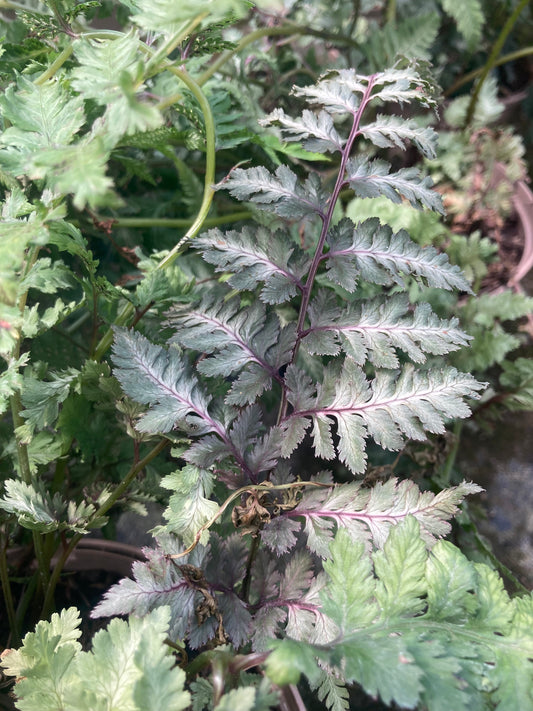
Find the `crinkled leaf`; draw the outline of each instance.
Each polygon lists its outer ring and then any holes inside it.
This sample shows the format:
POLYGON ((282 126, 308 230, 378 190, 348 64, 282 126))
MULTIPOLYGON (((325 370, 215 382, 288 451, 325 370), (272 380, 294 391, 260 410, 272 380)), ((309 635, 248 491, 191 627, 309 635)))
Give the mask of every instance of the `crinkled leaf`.
POLYGON ((395 148, 406 149, 406 141, 413 143, 425 157, 432 159, 436 157, 437 133, 430 127, 419 126, 416 121, 411 121, 395 116, 388 116, 379 114, 375 122, 363 125, 361 129, 362 134, 380 148, 395 148))
POLYGON ((268 117, 260 122, 264 125, 273 125, 280 126, 284 139, 290 141, 301 141, 304 149, 313 152, 342 152, 344 141, 338 133, 334 125, 332 117, 326 111, 321 111, 317 114, 305 109, 299 119, 294 119, 286 115, 282 109, 275 109, 268 117))
MULTIPOLYGON (((218 511, 218 503, 207 498, 212 494, 213 484, 213 473, 190 466, 186 466, 181 470, 168 475, 161 480, 161 486, 173 492, 170 496, 168 506, 164 513, 167 523, 165 527, 169 532, 174 533, 181 537, 186 546, 190 545, 195 538, 197 531, 218 511)), ((206 544, 209 533, 205 532, 200 542, 206 544)))
POLYGON ((366 461, 365 438, 370 435, 383 448, 395 450, 400 448, 405 436, 414 439, 425 439, 425 432, 443 433, 445 419, 463 418, 471 414, 464 397, 479 398, 479 391, 485 387, 470 375, 449 368, 441 371, 419 372, 407 365, 400 374, 381 370, 370 384, 360 367, 351 358, 346 358, 340 370, 335 362, 326 368, 323 383, 318 386, 315 400, 302 406, 298 370, 293 366, 288 367, 292 372, 287 396, 294 409, 281 423, 289 430, 292 419, 300 423, 304 417, 308 426, 319 418, 328 426, 313 427, 314 446, 319 452, 332 451, 328 441, 330 428, 336 421, 339 440, 337 450, 339 458, 355 473, 363 473, 366 461))
POLYGON ((287 543, 294 545, 301 526, 303 524, 308 547, 320 557, 329 556, 329 547, 337 526, 344 528, 354 541, 363 541, 368 548, 382 548, 391 528, 409 516, 415 517, 420 526, 421 535, 427 546, 432 546, 436 540, 448 534, 451 529, 449 521, 457 512, 460 504, 466 495, 478 493, 481 489, 475 484, 464 482, 457 486, 445 489, 436 495, 428 491, 422 493, 412 481, 399 481, 394 477, 385 482, 376 484, 372 489, 362 487, 360 483, 341 484, 331 488, 321 488, 305 490, 300 501, 293 509, 286 511, 266 525, 261 536, 268 542, 279 529, 281 540, 290 535, 292 540, 287 539, 287 543), (291 527, 284 531, 286 519, 291 521, 291 527), (298 521, 300 526, 293 526, 298 521))

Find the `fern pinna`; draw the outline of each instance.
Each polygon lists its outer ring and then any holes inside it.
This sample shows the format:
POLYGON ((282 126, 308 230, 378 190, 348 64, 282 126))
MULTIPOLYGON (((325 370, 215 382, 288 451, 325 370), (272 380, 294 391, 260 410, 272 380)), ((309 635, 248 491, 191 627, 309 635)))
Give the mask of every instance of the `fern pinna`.
POLYGON ((390 102, 435 107, 431 83, 413 67, 399 67, 364 77, 351 70, 334 70, 313 85, 292 91, 309 106, 296 119, 277 109, 263 122, 313 154, 324 154, 325 172, 302 176, 303 168, 235 168, 218 187, 238 199, 250 201, 259 211, 256 224, 224 232, 215 228, 193 240, 192 245, 222 278, 200 286, 197 301, 169 309, 164 326, 172 332, 166 344, 155 344, 136 331, 116 329, 113 355, 115 373, 126 395, 147 407, 136 425, 142 433, 186 437, 187 444, 173 452, 183 465, 162 481, 171 494, 156 548, 147 552, 148 562, 134 565, 134 580, 125 579, 109 591, 93 615, 145 614, 165 604, 170 607, 170 634, 198 650, 207 644, 230 643, 239 651, 268 649, 276 638, 286 638, 268 660, 268 672, 277 683, 293 681, 302 670, 330 709, 349 707, 343 681, 360 683, 367 691, 404 708, 488 708, 489 698, 502 709, 512 693, 530 695, 531 687, 503 688, 498 667, 507 650, 522 661, 506 669, 507 679, 530 672, 531 642, 520 619, 532 619, 531 602, 510 602, 494 574, 482 565, 474 565, 442 540, 463 497, 480 489, 468 482, 435 494, 420 491, 414 483, 393 479, 367 489, 358 482, 338 484, 329 470, 308 474, 301 455, 311 441, 314 459, 341 463, 354 476, 366 472, 368 438, 387 450, 399 450, 406 440, 444 432, 446 420, 469 416, 468 398, 478 398, 483 386, 470 375, 442 365, 441 356, 468 343, 456 320, 442 321, 424 304, 411 309, 405 292, 410 281, 447 290, 471 291, 460 270, 432 248, 419 248, 405 232, 394 233, 374 218, 357 225, 342 215, 341 191, 348 189, 360 197, 384 197, 442 213, 441 198, 415 167, 395 171, 385 160, 358 157, 356 147, 364 139, 379 148, 405 149, 408 141, 429 158, 435 155, 436 133, 413 120, 376 113, 390 102))

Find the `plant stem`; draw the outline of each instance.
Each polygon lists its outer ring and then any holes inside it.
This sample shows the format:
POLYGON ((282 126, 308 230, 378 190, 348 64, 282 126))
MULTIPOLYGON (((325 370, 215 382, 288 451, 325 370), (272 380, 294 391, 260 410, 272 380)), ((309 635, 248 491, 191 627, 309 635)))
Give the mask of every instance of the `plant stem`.
POLYGON ((359 47, 359 43, 347 36, 320 30, 315 30, 311 28, 294 24, 287 22, 286 24, 276 27, 270 27, 260 28, 252 32, 241 40, 234 49, 223 52, 215 62, 197 78, 197 83, 201 86, 210 78, 225 64, 234 56, 244 49, 248 45, 264 37, 275 36, 306 35, 313 36, 328 40, 337 43, 346 44, 355 48, 359 47))
MULTIPOLYGON (((448 97, 455 93, 460 87, 481 75, 484 70, 484 66, 483 66, 466 74, 453 83, 450 87, 443 92, 444 97, 448 97)), ((502 65, 520 58, 533 54, 533 46, 529 46, 503 55, 494 62, 493 67, 502 65)))
POLYGON ((395 23, 396 19, 396 14, 397 6, 396 0, 388 0, 386 12, 386 23, 395 23))
MULTIPOLYGON (((28 446, 21 438, 17 431, 25 422, 21 415, 23 408, 20 392, 16 391, 10 399, 13 427, 15 434, 16 449, 20 475, 24 483, 28 485, 32 485, 32 477, 29 457, 28 446)), ((44 595, 48 584, 49 575, 48 566, 45 559, 41 534, 37 531, 32 531, 35 553, 39 569, 40 578, 44 595)), ((39 246, 34 246, 29 252, 21 274, 21 281, 27 275, 37 260, 39 252, 39 246)), ((15 360, 19 359, 23 337, 22 330, 18 329, 12 355, 15 360)), ((25 309, 28 296, 28 289, 19 296, 17 306, 22 321, 25 309)))
MULTIPOLYGON (((162 439, 146 456, 130 468, 123 480, 114 490, 105 501, 94 513, 91 519, 95 520, 103 516, 117 501, 128 488, 136 476, 157 456, 171 443, 167 439, 162 439)), ((41 619, 46 619, 52 610, 55 591, 56 587, 65 564, 72 552, 80 541, 84 534, 76 534, 69 542, 62 552, 57 561, 51 574, 45 597, 41 614, 41 619)))
POLYGON ((8 535, 6 533, 5 543, 2 541, 0 552, 0 581, 1 585, 11 633, 11 639, 10 644, 14 647, 20 646, 20 633, 18 623, 16 617, 8 571, 7 562, 7 556, 6 552, 7 548, 8 535))
POLYGON ((454 441, 443 468, 442 472, 441 485, 445 488, 449 487, 451 475, 459 449, 463 424, 463 420, 457 420, 454 422, 453 431, 454 441))
MULTIPOLYGON (((196 217, 185 234, 157 266, 156 269, 163 269, 173 264, 184 244, 198 233, 206 220, 214 194, 216 139, 215 124, 209 102, 197 82, 190 77, 186 71, 167 64, 164 68, 182 80, 197 100, 203 113, 206 137, 206 157, 203 198, 200 208, 196 217)), ((97 361, 101 359, 111 345, 113 337, 113 329, 109 328, 94 350, 93 357, 97 361)), ((115 320, 115 326, 124 326, 130 321, 134 313, 134 305, 127 303, 115 320)))
POLYGON ((174 49, 189 35, 190 35, 197 26, 208 16, 208 12, 203 12, 190 22, 184 23, 183 27, 154 53, 148 62, 145 68, 145 75, 149 77, 151 72, 158 69, 158 65, 171 54, 174 49))
MULTIPOLYGON (((103 222, 109 221, 113 223, 113 226, 128 228, 143 228, 147 227, 166 228, 179 228, 188 227, 193 223, 194 219, 188 218, 152 218, 148 217, 134 218, 117 218, 97 216, 97 220, 103 222)), ((251 218, 253 212, 244 210, 239 212, 229 213, 215 217, 205 219, 202 226, 206 228, 229 224, 239 221, 251 218)))
POLYGON ((481 90, 488 75, 494 66, 505 42, 523 9, 527 6, 530 0, 521 0, 507 20, 498 37, 494 45, 487 61, 481 73, 470 101, 467 112, 465 122, 465 128, 469 126, 472 122, 481 90))
POLYGON ((53 77, 58 70, 68 59, 71 55, 73 51, 73 47, 70 43, 58 56, 45 72, 38 77, 33 83, 37 85, 42 85, 48 80, 53 77))

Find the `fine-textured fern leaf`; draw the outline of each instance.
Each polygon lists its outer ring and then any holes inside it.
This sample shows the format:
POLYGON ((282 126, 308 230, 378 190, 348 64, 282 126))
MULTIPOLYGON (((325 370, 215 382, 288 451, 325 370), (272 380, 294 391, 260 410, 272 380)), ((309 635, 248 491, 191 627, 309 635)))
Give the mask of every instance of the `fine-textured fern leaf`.
POLYGON ((208 17, 209 23, 224 20, 229 14, 240 18, 249 8, 249 4, 244 0, 218 0, 214 2, 210 0, 180 0, 179 4, 171 0, 125 0, 123 4, 127 5, 134 13, 132 19, 137 24, 144 30, 149 31, 162 32, 169 35, 173 35, 184 29, 188 23, 195 19, 200 15, 204 14, 208 17))
POLYGON ((156 129, 163 123, 163 117, 157 109, 144 100, 140 101, 139 96, 145 88, 141 81, 142 64, 139 63, 139 40, 131 33, 114 40, 79 40, 74 43, 74 52, 80 64, 73 72, 73 87, 85 97, 93 99, 98 103, 106 107, 106 122, 108 126, 106 134, 106 145, 116 142, 124 135, 156 129))
POLYGON ((265 303, 282 303, 291 299, 303 288, 302 280, 308 269, 308 260, 293 246, 280 239, 278 234, 273 234, 263 227, 250 228, 246 227, 241 232, 231 231, 223 233, 219 230, 211 230, 193 240, 192 245, 202 251, 204 259, 215 266, 217 271, 228 271, 232 273, 228 283, 237 290, 255 290, 260 283, 265 283, 259 295, 265 303))
POLYGON ((449 264, 447 256, 431 247, 422 248, 411 240, 404 230, 394 234, 387 225, 381 226, 378 219, 371 218, 356 226, 348 219, 344 219, 329 231, 328 238, 330 250, 321 257, 326 264, 328 279, 351 292, 355 290, 359 278, 374 283, 386 285, 394 283, 405 286, 401 274, 408 274, 424 280, 430 286, 449 290, 457 289, 471 294, 471 288, 458 266, 449 264))
POLYGON ((300 551, 293 554, 284 569, 283 575, 270 571, 270 587, 268 597, 259 599, 257 612, 254 619, 254 628, 253 647, 259 650, 265 648, 267 640, 277 636, 283 627, 286 635, 295 639, 309 639, 310 634, 315 641, 327 640, 335 630, 330 621, 321 613, 319 593, 325 583, 324 575, 315 576, 311 557, 306 552, 300 551))
POLYGON ((59 614, 54 613, 50 622, 40 621, 34 631, 27 634, 20 650, 10 650, 3 656, 2 665, 8 675, 17 677, 15 691, 19 699, 18 707, 27 711, 53 711, 57 709, 124 709, 154 711, 163 703, 167 711, 182 711, 190 705, 190 693, 184 690, 185 673, 174 665, 173 658, 164 642, 167 633, 169 613, 167 609, 157 610, 141 619, 133 618, 128 622, 116 619, 111 622, 107 629, 95 633, 91 651, 81 651, 81 646, 77 640, 81 634, 79 613, 74 607, 59 614))
POLYGON ((274 313, 267 319, 264 305, 257 301, 243 311, 237 298, 225 303, 204 302, 197 307, 174 307, 168 312, 166 324, 173 328, 175 333, 171 340, 187 348, 213 355, 198 362, 198 370, 209 376, 227 376, 246 367, 246 372, 233 383, 227 401, 233 404, 244 405, 253 402, 266 389, 270 388, 272 379, 280 379, 278 372, 283 365, 289 362, 295 340, 294 329, 290 329, 291 334, 289 338, 281 336, 278 317, 274 313))
MULTIPOLYGON (((399 374, 387 371, 379 371, 372 383, 368 382, 361 368, 351 358, 346 358, 340 369, 335 361, 325 369, 323 384, 317 386, 316 397, 310 397, 307 384, 303 383, 304 375, 294 366, 289 366, 286 377, 289 401, 293 406, 293 412, 284 418, 282 425, 286 427, 296 421, 301 428, 301 437, 313 423, 312 437, 317 455, 330 460, 336 455, 331 439, 331 428, 335 420, 338 438, 337 455, 354 473, 364 472, 366 459, 365 440, 369 435, 384 448, 394 450, 401 448, 405 436, 417 440, 425 439, 425 432, 444 433, 444 419, 466 418, 471 412, 463 397, 479 398, 479 391, 485 387, 471 376, 451 368, 441 371, 417 372, 409 365, 399 374)), ((299 442, 292 440, 284 442, 283 456, 288 456, 299 442)))
POLYGON ((430 159, 436 158, 437 133, 430 127, 419 126, 415 121, 410 121, 394 116, 378 115, 375 122, 362 126, 361 133, 375 145, 382 148, 390 148, 397 147, 405 151, 406 141, 413 143, 423 155, 430 159))
MULTIPOLYGON (((191 544, 197 532, 216 512, 218 508, 218 504, 208 498, 212 492, 214 484, 212 473, 192 466, 186 466, 181 470, 166 476, 161 480, 160 486, 173 492, 169 499, 169 504, 163 515, 168 522, 165 527, 167 531, 177 534, 187 546, 191 544)), ((205 531, 203 537, 199 540, 203 544, 207 543, 208 535, 205 531)))
POLYGON ((196 649, 206 644, 216 636, 220 642, 225 634, 236 647, 248 640, 251 614, 232 589, 242 580, 248 552, 240 536, 235 535, 220 543, 214 535, 211 539, 212 545, 217 546, 213 557, 208 557, 209 548, 199 545, 190 554, 174 561, 169 556, 182 552, 181 544, 177 544, 176 540, 165 536, 160 539, 161 548, 144 550, 148 562, 134 562, 132 571, 134 579, 125 578, 108 590, 103 600, 91 613, 92 617, 131 613, 141 617, 161 606, 170 606, 170 637, 187 640, 190 646, 196 649), (196 613, 199 609, 203 610, 203 615, 196 613))
POLYGON ((391 165, 380 159, 373 160, 352 158, 348 160, 346 170, 346 182, 358 197, 365 198, 371 198, 383 195, 394 202, 399 203, 403 196, 414 207, 421 209, 425 207, 444 214, 441 196, 431 189, 432 183, 430 177, 422 178, 417 168, 403 168, 394 173, 390 173, 391 165))
POLYGON ((441 354, 456 350, 468 344, 469 337, 459 329, 457 318, 447 321, 439 319, 431 310, 429 304, 421 304, 409 315, 407 298, 401 294, 385 299, 377 299, 341 309, 332 294, 320 290, 309 308, 310 325, 302 342, 310 354, 338 355, 341 349, 362 366, 368 358, 378 368, 398 368, 399 362, 394 349, 400 349, 416 362, 424 362, 426 358, 424 353, 441 354))
POLYGON ((435 94, 435 87, 430 78, 425 76, 426 72, 423 62, 419 61, 405 68, 392 68, 367 76, 357 74, 354 69, 347 69, 335 70, 327 75, 326 81, 337 82, 358 94, 370 94, 368 100, 383 102, 410 103, 415 101, 425 107, 432 108, 438 106, 435 94))
POLYGON ((116 367, 115 374, 127 395, 138 402, 151 406, 148 412, 142 416, 138 424, 139 432, 169 432, 177 425, 184 430, 198 435, 213 431, 218 432, 224 431, 223 425, 211 416, 208 411, 210 398, 202 392, 196 378, 190 373, 186 361, 173 349, 168 351, 151 343, 139 333, 116 329, 113 350, 113 359, 116 367))
POLYGON ((481 37, 481 33, 485 18, 480 0, 465 0, 459 3, 449 0, 439 0, 445 12, 452 16, 457 24, 457 28, 466 40, 470 48, 474 47, 481 37))
POLYGON ((230 174, 218 187, 228 189, 232 195, 240 200, 250 200, 258 205, 261 209, 270 210, 283 217, 294 219, 304 218, 313 213, 325 215, 325 200, 318 177, 313 173, 302 185, 298 180, 296 174, 285 165, 280 165, 274 175, 263 167, 256 167, 248 169, 235 168, 230 174))
POLYGON ((532 635, 533 607, 531 596, 510 599, 497 575, 485 565, 472 563, 448 542, 439 541, 428 554, 420 545, 417 522, 411 518, 392 529, 383 550, 375 553, 372 562, 365 553, 363 544, 354 544, 346 532, 340 529, 331 547, 331 559, 323 564, 330 581, 321 593, 324 613, 336 623, 338 632, 326 645, 315 646, 290 640, 275 643, 275 650, 267 661, 267 671, 275 682, 280 672, 293 681, 292 671, 304 671, 314 685, 320 677, 316 663, 331 665, 350 683, 357 682, 370 694, 405 708, 425 707, 430 711, 485 709, 529 708, 533 701, 533 639, 532 635), (445 613, 432 602, 438 599, 445 604, 449 591, 454 600, 445 613))
POLYGON ((305 491, 296 507, 283 512, 264 527, 261 535, 266 544, 272 547, 274 540, 290 533, 288 550, 296 544, 298 534, 302 524, 309 550, 323 558, 329 556, 329 547, 336 529, 342 527, 348 532, 353 541, 363 541, 367 549, 382 548, 392 526, 399 524, 409 516, 415 517, 420 525, 421 536, 428 547, 433 546, 437 538, 442 538, 450 532, 451 528, 449 521, 457 514, 458 508, 464 497, 481 491, 480 487, 472 483, 464 482, 457 486, 446 489, 435 495, 429 491, 421 492, 414 482, 392 478, 383 483, 379 483, 370 489, 362 487, 360 483, 336 485, 330 489, 320 488, 305 491), (271 528, 275 534, 271 538, 271 528))
POLYGON ((331 115, 322 110, 316 115, 308 110, 304 110, 300 119, 294 119, 286 115, 282 109, 275 109, 267 118, 260 121, 261 125, 273 125, 280 126, 283 137, 289 141, 301 141, 304 149, 313 152, 341 152, 345 141, 339 135, 334 125, 331 115))
POLYGON ((73 96, 58 82, 48 82, 39 86, 21 75, 16 86, 8 87, 0 101, 0 112, 12 125, 4 131, 0 139, 0 164, 15 176, 23 176, 34 158, 38 157, 41 151, 53 147, 70 144, 85 121, 82 98, 73 96))
POLYGON ((414 16, 405 18, 398 22, 387 22, 383 28, 374 28, 369 34, 368 40, 363 44, 361 48, 369 62, 371 70, 375 71, 394 62, 397 57, 401 56, 416 59, 430 60, 430 50, 439 31, 440 18, 437 12, 426 14, 417 11, 414 16))

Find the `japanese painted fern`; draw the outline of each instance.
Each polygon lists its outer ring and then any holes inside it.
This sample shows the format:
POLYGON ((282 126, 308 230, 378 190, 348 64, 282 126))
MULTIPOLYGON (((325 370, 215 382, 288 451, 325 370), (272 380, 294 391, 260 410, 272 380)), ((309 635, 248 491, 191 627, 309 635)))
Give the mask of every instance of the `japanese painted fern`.
MULTIPOLYGON (((228 642, 243 653, 257 652, 275 683, 294 682, 302 670, 330 709, 349 708, 344 682, 358 682, 366 691, 402 708, 456 709, 529 708, 532 703, 532 600, 510 601, 495 573, 482 565, 474 565, 442 538, 463 497, 480 489, 466 482, 438 493, 421 492, 414 483, 392 478, 369 489, 359 481, 337 484, 338 474, 363 475, 368 465, 368 439, 387 450, 399 451, 407 440, 423 440, 427 433, 444 433, 446 421, 469 416, 468 399, 477 398, 483 386, 470 375, 445 366, 441 357, 468 344, 456 320, 442 321, 425 304, 411 309, 405 291, 410 281, 441 289, 471 291, 461 272, 433 248, 421 248, 403 231, 397 233, 373 219, 357 224, 342 215, 341 190, 363 197, 381 196, 442 213, 440 197, 414 167, 396 171, 382 159, 368 160, 356 154, 360 141, 403 150, 409 141, 430 159, 435 153, 435 133, 412 120, 385 115, 388 102, 434 107, 431 84, 411 66, 362 77, 352 70, 330 71, 316 85, 293 90, 308 105, 297 118, 276 110, 263 122, 309 151, 331 155, 323 175, 281 165, 274 173, 263 167, 235 168, 218 187, 264 211, 259 224, 225 232, 215 228, 193 240, 192 246, 222 277, 198 288, 196 301, 170 308, 164 324, 168 342, 153 343, 137 331, 116 329, 113 353, 115 373, 126 395, 146 408, 136 423, 139 432, 188 441, 173 453, 182 465, 162 481, 171 494, 156 548, 147 552, 148 562, 134 564, 133 577, 111 588, 93 615, 135 614, 196 649, 222 644, 220 655, 227 654, 228 642)), ((74 632, 55 644, 74 680, 94 663, 78 649, 74 632)), ((258 685, 228 693, 227 708, 267 708, 273 702, 258 685)), ((33 637, 16 657, 7 657, 8 672, 31 678, 33 637)), ((162 688, 177 690, 171 708, 182 708, 189 701, 178 673, 172 676, 162 657, 162 688)), ((195 709, 207 708, 215 690, 206 678, 193 683, 195 709)), ((144 672, 139 665, 132 694, 147 694, 144 672)), ((133 635, 137 621, 119 633, 133 635)), ((143 646, 139 626, 137 650, 143 646)))

